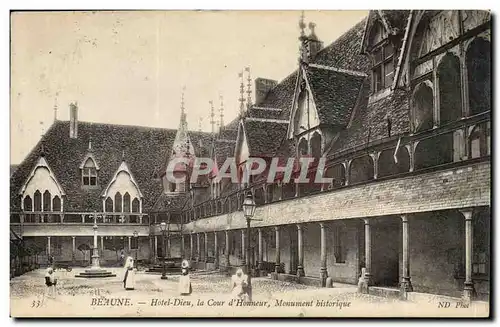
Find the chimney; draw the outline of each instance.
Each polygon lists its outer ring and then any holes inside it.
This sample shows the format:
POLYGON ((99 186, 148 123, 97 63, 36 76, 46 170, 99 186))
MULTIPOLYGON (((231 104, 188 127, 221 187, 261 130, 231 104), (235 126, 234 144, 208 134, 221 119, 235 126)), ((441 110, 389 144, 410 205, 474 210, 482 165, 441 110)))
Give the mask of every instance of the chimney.
POLYGON ((70 106, 70 138, 77 138, 78 136, 78 110, 77 103, 71 103, 70 106))
POLYGON ((275 80, 261 78, 257 78, 256 80, 255 78, 255 103, 258 107, 263 101, 270 90, 277 86, 278 82, 275 80))

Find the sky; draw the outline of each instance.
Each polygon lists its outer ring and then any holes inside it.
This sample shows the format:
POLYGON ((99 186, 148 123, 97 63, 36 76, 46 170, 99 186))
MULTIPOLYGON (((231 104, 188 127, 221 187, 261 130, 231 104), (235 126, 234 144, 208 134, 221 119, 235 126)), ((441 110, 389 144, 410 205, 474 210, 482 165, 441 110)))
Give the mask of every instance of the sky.
MULTIPOLYGON (((177 128, 179 123, 181 95, 183 91, 189 129, 198 131, 200 117, 202 130, 211 131, 209 100, 213 101, 217 113, 220 106, 220 95, 224 97, 224 119, 226 123, 235 118, 239 110, 239 72, 250 66, 252 79, 259 77, 281 80, 297 69, 300 11, 181 11, 111 12, 38 12, 12 13, 11 21, 11 164, 20 163, 54 121, 56 105, 58 120, 69 120, 69 103, 78 102, 78 120, 83 121, 168 128, 177 128)), ((316 23, 316 33, 326 46, 367 15, 368 11, 305 11, 305 21, 316 23)))

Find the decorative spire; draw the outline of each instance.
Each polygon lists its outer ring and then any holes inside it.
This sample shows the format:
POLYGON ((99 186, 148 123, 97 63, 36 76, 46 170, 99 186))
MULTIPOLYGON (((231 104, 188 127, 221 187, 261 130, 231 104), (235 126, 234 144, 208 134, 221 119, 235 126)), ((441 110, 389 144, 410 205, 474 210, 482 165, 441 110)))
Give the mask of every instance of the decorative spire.
POLYGON ((241 80, 240 83, 240 99, 239 97, 240 105, 240 117, 243 117, 245 104, 244 105, 245 100, 244 95, 244 85, 243 72, 240 72, 239 75, 238 75, 241 80))
POLYGON ((299 38, 300 44, 300 50, 299 63, 308 63, 308 57, 307 42, 308 38, 305 34, 305 30, 306 26, 304 19, 305 18, 304 11, 303 12, 302 10, 301 15, 299 22, 300 34, 299 38))
POLYGON ((202 132, 202 123, 203 119, 201 116, 198 121, 198 131, 201 132, 202 132))
POLYGON ((59 93, 56 93, 56 97, 54 103, 54 121, 57 121, 58 108, 57 101, 57 94, 59 93))
POLYGON ((122 148, 122 161, 125 161, 125 148, 122 148))
POLYGON ((223 96, 221 95, 219 96, 220 100, 220 110, 219 108, 220 116, 220 127, 224 127, 224 119, 223 121, 224 113, 224 107, 223 96))
POLYGON ((304 11, 301 11, 301 16, 299 22, 299 27, 301 31, 300 36, 300 40, 305 37, 305 30, 306 26, 305 21, 304 22, 305 16, 304 11))
POLYGON ((185 127, 187 127, 187 116, 185 110, 185 103, 184 98, 185 94, 186 86, 183 86, 182 90, 181 99, 181 124, 186 125, 185 127))
POLYGON ((244 71, 248 72, 247 83, 247 92, 246 90, 247 96, 247 108, 250 108, 252 104, 252 100, 251 93, 252 93, 251 86, 251 76, 250 67, 246 67, 244 71))
POLYGON ((211 117, 211 121, 210 122, 212 127, 211 131, 213 135, 215 132, 215 114, 213 102, 211 99, 209 102, 211 110, 210 117, 211 117))
POLYGON ((90 135, 88 145, 88 151, 91 152, 92 150, 92 140, 90 135))

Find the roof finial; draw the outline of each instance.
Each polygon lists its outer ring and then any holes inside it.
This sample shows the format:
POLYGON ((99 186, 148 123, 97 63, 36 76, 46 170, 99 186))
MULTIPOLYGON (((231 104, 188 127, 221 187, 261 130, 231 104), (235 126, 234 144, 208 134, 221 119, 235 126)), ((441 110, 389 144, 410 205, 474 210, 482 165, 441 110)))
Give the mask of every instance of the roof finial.
POLYGON ((248 71, 247 84, 247 108, 250 108, 252 104, 252 100, 251 93, 252 93, 251 86, 251 76, 250 67, 246 67, 245 70, 247 73, 248 71))
POLYGON ((211 99, 209 102, 211 110, 210 117, 211 117, 211 121, 210 122, 212 127, 211 131, 213 135, 215 132, 215 114, 213 102, 211 99))
POLYGON ((220 110, 220 127, 222 128, 224 125, 224 119, 223 121, 224 113, 224 107, 223 96, 221 95, 219 95, 220 101, 220 107, 219 112, 220 110))
POLYGON ((307 63, 308 61, 308 57, 307 42, 308 38, 305 34, 305 29, 306 25, 304 19, 305 18, 304 11, 303 12, 302 10, 301 15, 299 22, 300 34, 299 39, 300 43, 300 47, 299 51, 300 51, 299 63, 307 63))
POLYGON ((125 161, 125 148, 122 148, 122 161, 125 161))
POLYGON ((90 135, 88 145, 88 151, 92 151, 92 140, 90 135))
POLYGON ((239 100, 240 102, 240 117, 243 117, 244 111, 244 104, 245 100, 244 95, 244 86, 243 71, 238 75, 241 80, 240 83, 240 96, 239 100))
POLYGON ((54 103, 54 121, 57 121, 57 115, 58 111, 57 98, 58 93, 56 93, 56 95, 54 103))
POLYGON ((198 121, 199 124, 198 129, 199 132, 202 132, 202 123, 203 119, 201 116, 198 121))
POLYGON ((306 26, 305 21, 304 22, 305 16, 304 11, 301 11, 301 14, 299 22, 299 27, 301 31, 300 34, 301 37, 304 37, 305 35, 305 30, 306 26))

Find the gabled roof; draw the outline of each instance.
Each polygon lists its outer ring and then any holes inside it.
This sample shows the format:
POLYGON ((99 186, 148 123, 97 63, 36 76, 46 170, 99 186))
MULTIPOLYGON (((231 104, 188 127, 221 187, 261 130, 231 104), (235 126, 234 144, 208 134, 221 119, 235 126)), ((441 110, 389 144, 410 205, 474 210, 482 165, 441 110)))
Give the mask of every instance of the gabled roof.
POLYGON ((137 189, 138 193, 141 198, 143 198, 143 195, 138 184, 133 175, 133 174, 130 169, 126 162, 126 161, 123 160, 110 181, 109 182, 106 187, 103 191, 102 196, 106 196, 110 187, 116 180, 120 172, 125 172, 130 176, 130 180, 134 185, 137 189))
POLYGON ((298 71, 296 71, 291 74, 285 78, 275 87, 268 92, 266 96, 262 102, 258 104, 258 107, 281 109, 284 116, 286 116, 290 111, 292 103, 298 71))
MULTIPOLYGON (((144 127, 82 122, 78 123, 78 138, 72 140, 69 136, 69 121, 55 121, 43 137, 45 157, 56 177, 65 191, 67 196, 64 202, 64 211, 92 211, 102 209, 102 200, 100 196, 103 190, 111 180, 117 168, 121 163, 123 153, 128 165, 135 178, 144 197, 143 206, 144 211, 149 210, 163 190, 161 181, 153 177, 170 153, 175 136, 177 130, 144 127), (100 164, 100 169, 98 175, 98 187, 89 189, 82 188, 81 181, 81 173, 79 166, 88 151, 88 141, 92 138, 93 154, 100 164)), ((20 200, 17 193, 21 186, 36 163, 41 152, 41 142, 39 142, 11 176, 11 210, 20 210, 20 200)))
POLYGON ((255 157, 269 157, 274 155, 284 139, 286 135, 288 124, 275 122, 246 119, 244 122, 244 126, 250 153, 250 156, 255 157))
POLYGON ((370 62, 368 58, 360 53, 360 50, 367 18, 365 18, 342 35, 331 44, 319 52, 312 63, 348 70, 366 72, 370 69, 370 62))
POLYGON ((49 172, 49 175, 58 188, 61 195, 65 195, 65 192, 58 180, 53 171, 50 167, 45 158, 44 154, 41 154, 36 163, 31 170, 31 171, 28 176, 27 175, 25 181, 22 185, 19 191, 19 194, 22 195, 25 191, 26 187, 27 187, 29 182, 35 175, 37 168, 42 167, 46 168, 49 172))
POLYGON ((311 65, 306 70, 306 74, 313 96, 318 114, 321 124, 325 124, 345 126, 348 122, 363 82, 366 77, 360 74, 354 74, 334 69, 326 69, 311 65))
POLYGON ((248 117, 256 118, 273 119, 278 119, 280 118, 282 114, 282 110, 278 109, 268 108, 257 107, 253 107, 249 110, 248 115, 248 117))

